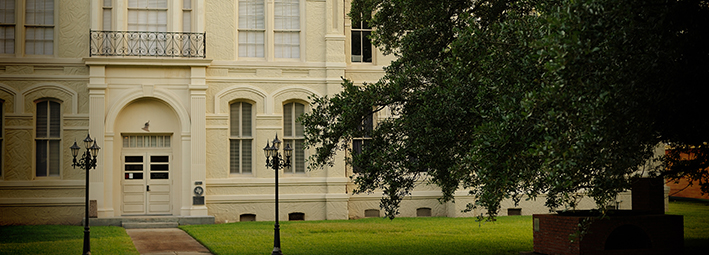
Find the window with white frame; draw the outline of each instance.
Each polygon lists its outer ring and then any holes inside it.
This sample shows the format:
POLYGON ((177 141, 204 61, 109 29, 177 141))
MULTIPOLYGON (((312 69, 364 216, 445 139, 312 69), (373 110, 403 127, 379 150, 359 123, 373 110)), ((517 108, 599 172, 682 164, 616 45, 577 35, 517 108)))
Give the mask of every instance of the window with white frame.
POLYGON ((364 17, 358 22, 352 21, 351 34, 351 62, 355 62, 372 63, 372 46, 371 42, 369 38, 372 32, 372 28, 366 20, 369 17, 364 17))
POLYGON ((192 13, 193 11, 192 0, 183 0, 182 11, 183 16, 182 17, 182 26, 183 24, 182 31, 184 32, 188 32, 192 31, 192 13))
POLYGON ((299 0, 275 0, 274 7, 274 58, 300 58, 300 7, 299 0))
POLYGON ((0 0, 0 54, 15 54, 15 29, 16 25, 15 16, 15 0, 0 0))
POLYGON ((252 169, 253 134, 252 129, 252 104, 245 102, 235 102, 230 104, 230 174, 252 174, 252 169))
POLYGON ((301 5, 300 0, 273 0, 273 8, 266 8, 265 0, 239 0, 238 36, 239 40, 238 46, 239 50, 239 57, 254 58, 261 58, 296 59, 300 58, 301 44, 301 5), (273 48, 266 44, 267 42, 273 46, 273 48), (268 57, 267 54, 273 54, 268 57))
POLYGON ((24 46, 24 54, 31 55, 54 55, 54 38, 55 0, 0 0, 0 54, 14 54, 19 51, 22 52, 22 46, 24 46), (16 35, 24 33, 24 38, 17 39, 16 35), (21 13, 18 13, 18 6, 21 13), (23 32, 16 31, 19 29, 23 32))
POLYGON ((35 163, 37 177, 60 176, 60 158, 61 152, 60 148, 61 140, 61 103, 51 100, 44 100, 36 102, 36 129, 35 140, 36 144, 35 163))
POLYGON ((167 32, 167 26, 168 0, 129 0, 128 5, 128 31, 144 31, 163 32, 167 32))
MULTIPOLYGON (((369 114, 364 118, 362 122, 358 127, 358 131, 362 134, 360 137, 356 137, 352 139, 352 156, 356 155, 361 154, 364 147, 368 146, 371 139, 371 135, 373 130, 373 114, 369 114)), ((359 167, 353 167, 353 171, 356 173, 360 172, 359 167)))
POLYGON ((114 17, 118 17, 118 20, 123 20, 119 17, 127 17, 122 30, 150 32, 162 32, 183 30, 181 32, 191 32, 194 11, 193 0, 172 1, 164 0, 102 0, 102 24, 101 26, 104 31, 118 30, 114 27, 113 20, 114 17), (169 18, 171 8, 182 9, 181 16, 169 18), (125 9, 117 9, 116 6, 125 6, 125 9))
POLYGON ((264 57, 265 51, 265 11, 264 0, 240 0, 239 3, 238 35, 239 39, 239 57, 264 57))
POLYGON ((25 15, 25 54, 32 55, 53 55, 54 42, 54 0, 26 0, 25 15))
POLYGON ((112 21, 113 5, 112 0, 103 0, 102 9, 102 29, 108 31, 112 30, 112 21))
POLYGON ((305 113, 305 105, 295 102, 284 104, 283 108, 284 120, 283 118, 284 126, 284 144, 290 144, 293 149, 291 160, 291 165, 290 169, 286 169, 287 172, 289 170, 293 173, 305 173, 305 151, 304 126, 296 119, 305 113))

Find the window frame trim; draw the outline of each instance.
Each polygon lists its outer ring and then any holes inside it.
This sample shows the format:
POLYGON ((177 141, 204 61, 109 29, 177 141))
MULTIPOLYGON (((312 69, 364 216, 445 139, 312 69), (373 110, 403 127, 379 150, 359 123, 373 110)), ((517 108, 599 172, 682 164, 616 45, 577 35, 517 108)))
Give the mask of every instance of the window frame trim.
MULTIPOLYGON (((15 3, 15 22, 13 23, 14 29, 14 53, 0 53, 0 56, 4 57, 29 58, 54 58, 58 56, 58 48, 57 37, 58 39, 57 27, 59 22, 58 7, 59 0, 52 0, 53 4, 53 25, 33 24, 27 24, 26 19, 27 15, 26 0, 13 0, 15 3), (27 27, 53 27, 52 48, 52 54, 26 54, 26 40, 27 42, 26 34, 27 27)), ((8 23, 3 23, 3 25, 11 25, 8 23)))
POLYGON ((230 176, 254 176, 255 171, 255 167, 254 163, 256 162, 255 157, 256 153, 254 152, 256 145, 255 133, 256 129, 255 121, 256 115, 255 113, 256 103, 249 100, 243 99, 236 99, 229 102, 228 125, 229 156, 228 171, 230 176), (240 141, 239 146, 241 146, 241 140, 251 140, 252 145, 251 148, 251 172, 247 173, 243 173, 243 153, 239 152, 239 161, 238 172, 232 172, 231 165, 231 141, 240 141), (242 106, 245 102, 251 105, 251 134, 253 135, 247 137, 243 136, 243 123, 242 106), (239 108, 240 110, 238 125, 239 131, 239 136, 232 136, 231 113, 231 108, 233 104, 240 104, 239 108))
MULTIPOLYGON (((33 177, 36 179, 62 179, 63 173, 63 153, 64 149, 62 145, 64 130, 64 114, 62 111, 63 101, 55 98, 41 98, 34 101, 35 107, 34 107, 32 135, 33 139, 32 149, 33 153, 32 161, 33 177), (44 138, 37 138, 37 121, 39 117, 37 113, 38 106, 37 104, 42 102, 55 102, 59 104, 58 108, 60 112, 59 117, 59 133, 58 137, 50 137, 50 128, 47 129, 48 137, 44 138), (38 168, 37 163, 38 156, 37 153, 37 141, 59 141, 60 144, 58 153, 59 167, 57 175, 51 175, 49 167, 48 165, 46 171, 47 176, 38 176, 37 173, 38 168)), ((51 117, 49 112, 48 112, 47 118, 51 117)), ((49 152, 48 150, 47 157, 49 157, 49 152)), ((48 109, 51 109, 48 103, 48 109)), ((49 150, 49 146, 46 147, 49 150)))
POLYGON ((236 61, 255 61, 278 62, 305 62, 306 60, 306 4, 307 0, 298 0, 299 8, 299 28, 297 31, 299 32, 299 58, 275 58, 275 35, 276 31, 281 32, 294 32, 297 30, 288 31, 290 29, 275 29, 275 0, 262 0, 264 3, 264 57, 243 57, 239 56, 239 32, 257 31, 258 29, 247 28, 241 29, 239 27, 239 1, 236 1, 234 22, 236 28, 234 48, 235 55, 234 57, 236 61))

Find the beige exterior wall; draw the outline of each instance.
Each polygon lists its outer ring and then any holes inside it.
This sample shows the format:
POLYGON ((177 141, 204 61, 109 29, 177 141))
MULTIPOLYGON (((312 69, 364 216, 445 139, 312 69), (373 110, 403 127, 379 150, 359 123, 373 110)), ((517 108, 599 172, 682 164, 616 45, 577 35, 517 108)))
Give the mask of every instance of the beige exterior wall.
MULTIPOLYGON (((0 98, 3 102, 2 170, 0 184, 0 224, 79 224, 83 216, 85 177, 83 170, 73 168, 69 148, 74 140, 82 141, 88 131, 102 148, 98 156, 98 166, 90 174, 90 198, 97 201, 99 218, 126 216, 125 203, 132 198, 125 192, 124 159, 125 155, 148 155, 152 152, 170 154, 169 195, 161 198, 170 201, 168 214, 183 216, 214 215, 217 223, 239 221, 242 214, 254 214, 259 221, 274 221, 274 171, 266 168, 261 148, 276 135, 283 139, 283 104, 297 101, 309 107, 309 96, 333 95, 341 90, 341 76, 359 83, 377 81, 383 74, 383 68, 394 59, 375 50, 372 63, 352 63, 350 59, 350 21, 345 15, 349 10, 349 0, 300 0, 300 57, 295 59, 278 59, 273 56, 272 24, 266 27, 266 51, 264 58, 239 58, 238 53, 238 0, 192 0, 192 32, 206 33, 206 58, 90 56, 88 28, 102 30, 102 1, 56 1, 55 7, 54 54, 47 56, 24 56, 22 32, 18 29, 15 54, 0 54, 0 98), (35 100, 44 98, 61 101, 61 175, 54 177, 35 177, 35 100), (229 104, 236 101, 248 102, 254 105, 252 158, 253 168, 252 174, 229 174, 229 104), (171 147, 158 150, 123 148, 123 136, 159 134, 171 137, 171 147), (205 189, 205 205, 193 205, 193 189, 198 186, 205 189), (149 121, 149 132, 141 129, 149 121)), ((287 220, 289 213, 304 213, 307 220, 363 218, 365 209, 379 209, 380 193, 352 195, 353 184, 348 177, 353 173, 344 163, 344 155, 339 155, 334 166, 298 174, 279 172, 280 192, 280 219, 287 220)), ((467 217, 479 215, 479 211, 461 213, 471 199, 465 192, 456 193, 456 203, 439 204, 439 189, 422 185, 401 203, 402 217, 415 217, 418 208, 430 208, 432 216, 467 217)), ((114 0, 111 29, 126 30, 126 0, 114 0)), ((168 31, 179 31, 182 26, 180 1, 169 1, 168 31)), ((523 214, 546 212, 542 201, 522 202, 523 214)), ((274 1, 265 1, 267 20, 273 17, 274 1)), ((505 201, 500 215, 505 215, 510 204, 505 201)), ((378 119, 388 118, 387 113, 380 113, 378 119)), ((21 0, 16 0, 19 7, 25 3, 21 0)), ((631 205, 627 198, 622 205, 631 205)))

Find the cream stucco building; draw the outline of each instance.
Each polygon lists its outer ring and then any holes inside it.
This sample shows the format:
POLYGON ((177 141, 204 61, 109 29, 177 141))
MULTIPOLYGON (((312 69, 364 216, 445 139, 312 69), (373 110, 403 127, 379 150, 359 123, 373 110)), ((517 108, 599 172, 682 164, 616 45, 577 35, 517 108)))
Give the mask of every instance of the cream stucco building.
MULTIPOLYGON (((307 171, 304 160, 312 152, 302 149, 302 127, 294 120, 309 109, 309 95, 332 95, 340 91, 341 76, 359 83, 377 81, 391 59, 369 46, 366 36, 371 29, 351 23, 347 15, 349 0, 0 0, 0 82, 1 122, 0 224, 78 224, 83 216, 85 175, 82 170, 73 168, 69 146, 90 134, 102 148, 98 157, 98 166, 90 174, 90 199, 96 200, 98 219, 139 215, 214 216, 217 223, 245 220, 274 221, 274 172, 266 168, 262 148, 276 135, 295 147, 294 166, 280 172, 281 220, 293 217, 307 220, 344 219, 384 215, 379 210, 380 194, 352 195, 351 172, 340 155, 334 166, 307 171), (206 192, 199 196, 193 191, 199 186, 206 192)), ((436 188, 423 185, 402 203, 401 217, 424 215, 457 217, 477 214, 460 212, 471 198, 461 191, 457 203, 440 204, 436 199, 441 194, 436 188)), ((523 214, 546 211, 541 202, 522 204, 523 214)), ((500 214, 505 215, 512 203, 505 203, 500 214)))

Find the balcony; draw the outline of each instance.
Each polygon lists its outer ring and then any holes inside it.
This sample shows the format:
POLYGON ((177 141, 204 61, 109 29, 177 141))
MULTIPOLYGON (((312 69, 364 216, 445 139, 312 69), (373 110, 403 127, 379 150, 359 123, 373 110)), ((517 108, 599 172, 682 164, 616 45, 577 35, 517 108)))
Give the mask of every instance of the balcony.
POLYGON ((111 56, 160 57, 183 58, 206 58, 206 53, 205 46, 206 38, 205 33, 169 32, 133 31, 104 31, 90 30, 90 56, 111 56))

